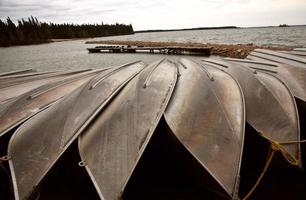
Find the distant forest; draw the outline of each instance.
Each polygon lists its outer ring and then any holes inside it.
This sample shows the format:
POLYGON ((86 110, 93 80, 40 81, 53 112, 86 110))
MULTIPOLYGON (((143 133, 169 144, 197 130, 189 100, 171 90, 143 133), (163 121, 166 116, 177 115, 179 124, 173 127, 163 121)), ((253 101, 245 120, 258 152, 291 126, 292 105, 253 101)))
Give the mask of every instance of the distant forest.
POLYGON ((81 25, 64 23, 66 24, 60 24, 40 22, 35 18, 30 16, 27 20, 23 19, 19 20, 17 25, 8 17, 6 21, 0 20, 0 46, 24 45, 29 44, 33 44, 44 43, 50 41, 50 39, 66 39, 79 38, 96 37, 109 36, 122 35, 133 34, 134 32, 132 25, 117 24, 103 24, 103 22, 100 24, 83 24, 81 25))
POLYGON ((156 32, 164 32, 181 31, 198 30, 205 30, 222 29, 237 29, 241 27, 233 26, 221 26, 219 27, 204 27, 192 28, 176 29, 161 29, 147 30, 143 30, 135 31, 135 33, 139 33, 156 32))

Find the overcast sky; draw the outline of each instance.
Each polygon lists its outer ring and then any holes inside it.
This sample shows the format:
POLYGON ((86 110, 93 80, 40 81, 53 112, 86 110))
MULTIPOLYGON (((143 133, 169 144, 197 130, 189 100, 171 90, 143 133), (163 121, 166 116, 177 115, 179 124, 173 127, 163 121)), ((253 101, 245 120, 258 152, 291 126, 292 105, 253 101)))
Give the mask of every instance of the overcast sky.
POLYGON ((134 30, 153 29, 160 29, 183 28, 213 26, 223 26, 227 25, 246 26, 260 26, 286 24, 306 24, 306 0, 0 0, 0 18, 4 19, 9 15, 13 20, 33 15, 41 21, 61 23, 65 22, 76 23, 99 23, 102 21, 106 23, 112 23, 117 22, 122 23, 133 24, 134 30))

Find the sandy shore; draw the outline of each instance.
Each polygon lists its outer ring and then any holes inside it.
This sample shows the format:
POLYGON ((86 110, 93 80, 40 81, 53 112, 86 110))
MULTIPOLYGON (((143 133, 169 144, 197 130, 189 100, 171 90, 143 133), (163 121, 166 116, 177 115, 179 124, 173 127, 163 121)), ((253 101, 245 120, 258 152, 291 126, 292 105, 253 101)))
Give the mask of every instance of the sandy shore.
POLYGON ((105 40, 103 41, 88 41, 85 43, 90 44, 98 44, 119 45, 141 46, 154 47, 163 47, 167 46, 186 47, 207 47, 211 48, 211 54, 214 55, 225 57, 240 58, 244 58, 252 51, 257 48, 275 50, 292 50, 292 48, 288 47, 279 47, 259 46, 251 44, 240 44, 236 45, 218 44, 214 44, 206 43, 208 44, 196 43, 188 43, 166 42, 159 42, 137 41, 129 41, 109 40, 105 40))

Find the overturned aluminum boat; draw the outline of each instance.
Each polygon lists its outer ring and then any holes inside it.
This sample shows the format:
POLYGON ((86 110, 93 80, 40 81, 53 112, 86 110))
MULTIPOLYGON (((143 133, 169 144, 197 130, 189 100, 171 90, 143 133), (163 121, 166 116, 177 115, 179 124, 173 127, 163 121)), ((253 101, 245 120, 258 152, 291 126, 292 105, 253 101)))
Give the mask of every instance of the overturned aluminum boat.
POLYGON ((98 70, 86 70, 71 72, 52 72, 40 73, 29 70, 0 74, 0 92, 1 96, 0 109, 0 163, 0 199, 7 199, 147 199, 249 199, 268 198, 287 199, 306 199, 305 162, 304 136, 306 115, 305 74, 306 67, 303 58, 288 53, 256 50, 248 58, 257 60, 222 59, 206 59, 201 62, 184 59, 174 62, 168 59, 160 60, 148 65, 139 61, 116 67, 98 70))

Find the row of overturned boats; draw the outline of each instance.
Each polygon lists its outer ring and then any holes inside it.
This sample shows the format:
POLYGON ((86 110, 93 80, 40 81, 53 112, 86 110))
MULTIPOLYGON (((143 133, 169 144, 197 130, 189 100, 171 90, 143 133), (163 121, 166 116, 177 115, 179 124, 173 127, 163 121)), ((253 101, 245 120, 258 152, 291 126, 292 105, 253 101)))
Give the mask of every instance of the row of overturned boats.
POLYGON ((120 199, 242 199, 306 199, 306 143, 306 49, 299 49, 289 52, 280 52, 256 49, 245 59, 219 58, 209 58, 199 61, 184 59, 173 61, 166 58, 149 64, 138 61, 120 66, 93 70, 38 72, 27 70, 0 74, 0 199, 103 199, 107 200, 120 199))

